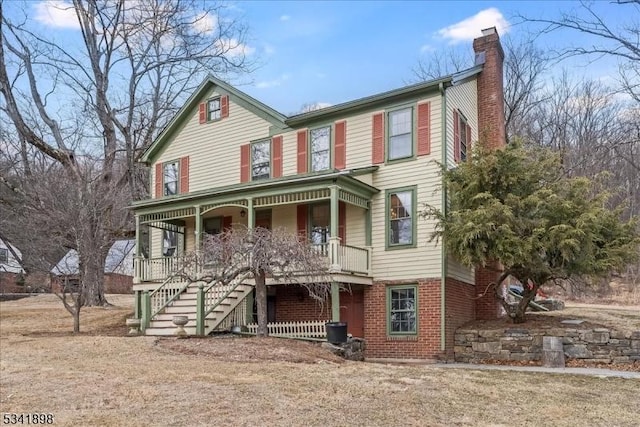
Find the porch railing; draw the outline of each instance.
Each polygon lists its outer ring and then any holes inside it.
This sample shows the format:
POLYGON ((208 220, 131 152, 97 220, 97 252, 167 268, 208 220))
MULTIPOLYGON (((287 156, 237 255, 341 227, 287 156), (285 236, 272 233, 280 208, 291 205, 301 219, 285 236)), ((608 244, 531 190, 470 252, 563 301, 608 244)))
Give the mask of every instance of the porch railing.
MULTIPOLYGON (((326 338, 325 324, 329 320, 319 320, 315 321, 285 322, 268 323, 267 328, 269 336, 279 337, 300 338, 326 338)), ((246 325, 249 333, 256 334, 258 327, 257 323, 256 323, 246 325)))
POLYGON ((342 270, 348 272, 364 274, 370 274, 370 265, 371 267, 370 253, 369 249, 346 245, 340 245, 337 252, 338 256, 337 264, 340 265, 342 270))
POLYGON ((173 256, 171 257, 141 258, 139 257, 134 259, 135 271, 136 277, 143 281, 159 282, 163 281, 172 275, 183 266, 183 257, 173 256))
MULTIPOLYGON (((329 266, 332 268, 333 272, 340 272, 371 275, 371 252, 369 248, 365 248, 348 245, 340 245, 337 240, 327 243, 312 246, 322 255, 327 258, 329 266)), ((138 257, 134 258, 135 278, 141 282, 163 282, 168 278, 184 267, 183 257, 175 256, 173 257, 168 257, 146 258, 138 257)), ((192 269, 198 269, 200 266, 191 266, 192 269)), ((192 271, 195 275, 197 275, 197 271, 192 271)))

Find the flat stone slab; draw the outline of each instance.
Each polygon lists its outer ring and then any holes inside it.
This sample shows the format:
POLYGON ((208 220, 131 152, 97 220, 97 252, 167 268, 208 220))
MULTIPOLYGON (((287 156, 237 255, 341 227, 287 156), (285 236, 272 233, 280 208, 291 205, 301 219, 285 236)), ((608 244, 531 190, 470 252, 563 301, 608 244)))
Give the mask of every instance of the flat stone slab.
POLYGON ((585 320, 574 319, 570 319, 572 320, 565 320, 561 321, 562 324, 579 325, 585 322, 583 321, 585 320))

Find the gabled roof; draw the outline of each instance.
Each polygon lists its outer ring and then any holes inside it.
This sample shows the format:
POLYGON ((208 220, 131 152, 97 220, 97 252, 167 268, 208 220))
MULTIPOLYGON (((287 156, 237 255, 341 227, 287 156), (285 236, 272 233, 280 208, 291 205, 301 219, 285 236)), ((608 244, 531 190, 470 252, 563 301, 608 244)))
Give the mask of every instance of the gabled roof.
MULTIPOLYGON (((105 262, 104 273, 114 273, 133 276, 133 253, 135 246, 135 240, 117 240, 111 247, 108 252, 105 262)), ((75 275, 79 274, 79 258, 76 250, 72 249, 52 268, 51 273, 57 275, 75 275)))
POLYGON ((384 92, 313 111, 299 114, 290 117, 286 119, 286 124, 290 126, 298 126, 304 123, 315 121, 320 118, 325 119, 338 115, 342 115, 359 111, 365 109, 371 109, 392 102, 398 102, 404 99, 414 97, 419 94, 437 89, 441 84, 446 85, 451 83, 452 75, 443 77, 410 85, 384 92))
POLYGON ((144 153, 141 158, 142 162, 149 163, 155 154, 167 143, 170 138, 185 121, 205 95, 214 87, 218 87, 222 92, 232 95, 236 102, 274 125, 282 128, 303 126, 321 120, 329 120, 336 117, 382 106, 389 103, 400 102, 424 93, 436 90, 442 87, 454 85, 481 72, 483 67, 483 61, 477 59, 474 67, 449 75, 376 94, 324 108, 287 117, 245 93, 217 78, 210 75, 203 82, 174 117, 167 125, 153 143, 144 153))
POLYGON ((200 85, 189 98, 182 107, 165 127, 155 140, 145 151, 140 160, 148 164, 152 158, 168 141, 175 132, 185 121, 197 106, 203 99, 205 95, 215 87, 219 88, 221 92, 232 96, 235 102, 252 111, 257 115, 270 122, 275 126, 284 127, 285 116, 277 111, 254 98, 223 81, 211 75, 209 75, 200 85))

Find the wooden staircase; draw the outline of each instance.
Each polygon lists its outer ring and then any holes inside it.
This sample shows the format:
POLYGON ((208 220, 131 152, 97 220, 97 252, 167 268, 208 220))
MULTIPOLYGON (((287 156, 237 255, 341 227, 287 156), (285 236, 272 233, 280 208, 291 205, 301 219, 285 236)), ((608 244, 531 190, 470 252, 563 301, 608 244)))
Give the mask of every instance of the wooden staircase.
MULTIPOLYGON (((148 326, 145 331, 145 335, 156 336, 168 336, 173 335, 176 329, 176 325, 172 321, 174 316, 187 316, 188 322, 184 328, 188 335, 196 335, 197 298, 198 288, 198 284, 194 283, 186 288, 179 296, 179 297, 152 318, 148 326)), ((204 332, 205 335, 216 329, 229 314, 241 304, 253 289, 253 285, 239 284, 231 292, 217 291, 215 287, 207 292, 206 297, 211 301, 215 301, 215 306, 211 312, 205 317, 204 332), (228 295, 218 296, 220 292, 228 293, 228 295)))

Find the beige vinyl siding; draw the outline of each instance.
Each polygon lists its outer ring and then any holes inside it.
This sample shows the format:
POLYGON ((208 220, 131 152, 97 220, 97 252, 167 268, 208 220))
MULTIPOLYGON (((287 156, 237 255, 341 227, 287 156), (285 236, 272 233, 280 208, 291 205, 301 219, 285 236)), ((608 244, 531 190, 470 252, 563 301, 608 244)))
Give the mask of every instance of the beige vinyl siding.
POLYGON ((347 118, 346 123, 346 168, 351 169, 372 166, 372 111, 347 118))
MULTIPOLYGON (((473 79, 459 85, 448 88, 446 94, 447 100, 446 123, 447 129, 446 133, 447 137, 447 164, 450 168, 455 166, 454 153, 454 135, 453 112, 457 108, 463 113, 471 128, 472 149, 477 142, 478 138, 477 94, 477 80, 473 79)), ((451 277, 467 283, 474 283, 474 270, 464 266, 452 257, 449 256, 447 262, 447 275, 451 277)))
POLYGON ((287 230, 292 233, 297 233, 297 213, 295 205, 285 205, 281 206, 274 206, 272 209, 272 227, 274 230, 279 228, 283 228, 287 230))
MULTIPOLYGON (((435 221, 415 217, 416 225, 415 248, 386 249, 386 197, 385 190, 410 186, 417 186, 417 203, 416 210, 418 214, 425 204, 441 207, 441 191, 433 191, 442 188, 438 165, 434 162, 441 160, 441 98, 438 93, 427 98, 422 99, 418 102, 431 101, 431 154, 414 159, 381 165, 379 170, 373 173, 373 185, 382 191, 374 197, 372 215, 373 273, 375 280, 400 280, 441 276, 441 246, 429 240, 435 225, 435 221)), ((371 115, 369 115, 366 143, 371 145, 371 115)))
POLYGON ((347 204, 346 207, 346 244, 352 246, 364 247, 366 243, 366 232, 365 228, 366 220, 366 211, 362 208, 347 204))
POLYGON ((283 134, 283 176, 289 176, 297 174, 297 130, 283 134))
MULTIPOLYGON (((175 136, 164 148, 155 162, 163 162, 190 155, 190 175, 189 188, 190 192, 207 189, 216 186, 222 186, 240 183, 240 146, 262 138, 268 138, 270 123, 235 103, 233 96, 229 96, 229 117, 216 121, 199 124, 198 106, 196 106, 184 127, 176 132, 175 136)), ((152 171, 151 188, 153 193, 155 179, 155 167, 152 171)), ((220 94, 212 92, 202 101, 220 94)))
POLYGON ((464 83, 451 87, 446 90, 447 104, 446 118, 447 122, 447 164, 450 166, 455 164, 454 157, 454 135, 453 112, 457 108, 463 113, 471 128, 471 133, 472 147, 477 143, 478 139, 477 93, 477 81, 473 79, 464 83))
POLYGON ((157 228, 150 228, 150 254, 151 258, 162 257, 162 230, 157 228))
POLYGON ((451 256, 447 256, 447 276, 466 283, 473 284, 475 283, 475 273, 473 268, 469 268, 465 266, 460 263, 454 258, 451 256))

